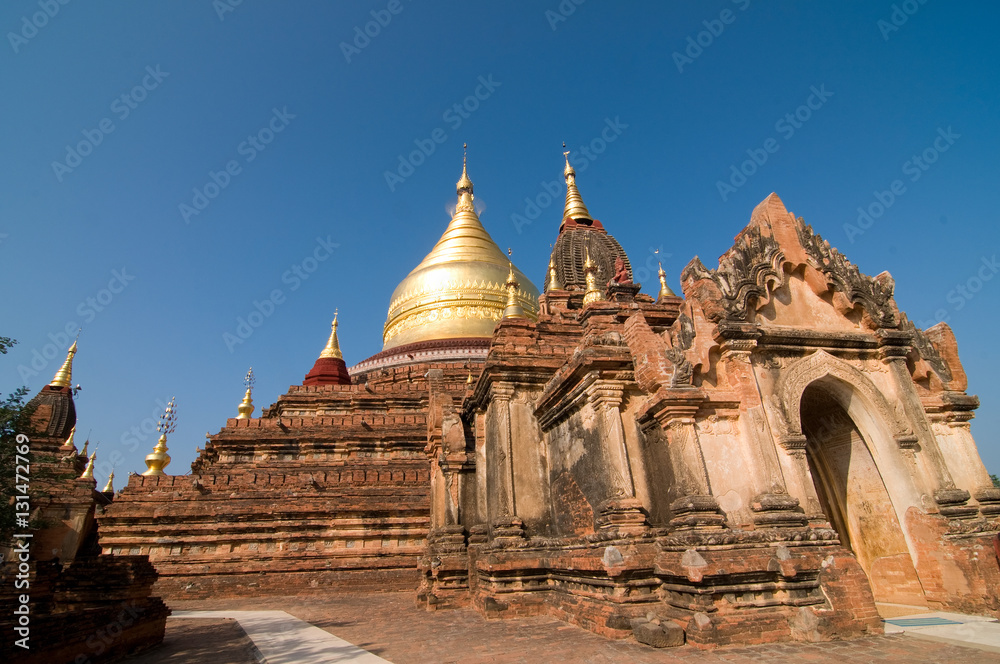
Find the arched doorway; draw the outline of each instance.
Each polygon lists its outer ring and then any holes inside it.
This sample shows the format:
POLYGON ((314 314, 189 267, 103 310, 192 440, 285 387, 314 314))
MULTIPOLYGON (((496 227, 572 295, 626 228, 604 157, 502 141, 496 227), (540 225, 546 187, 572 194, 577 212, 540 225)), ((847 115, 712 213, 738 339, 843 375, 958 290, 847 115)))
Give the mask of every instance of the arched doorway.
POLYGON ((811 383, 803 393, 800 405, 802 430, 807 439, 807 458, 820 504, 832 525, 838 531, 842 543, 853 551, 869 579, 876 602, 925 606, 924 596, 898 518, 878 467, 870 450, 871 443, 847 411, 852 405, 841 400, 858 398, 848 386, 837 379, 828 379, 811 383))

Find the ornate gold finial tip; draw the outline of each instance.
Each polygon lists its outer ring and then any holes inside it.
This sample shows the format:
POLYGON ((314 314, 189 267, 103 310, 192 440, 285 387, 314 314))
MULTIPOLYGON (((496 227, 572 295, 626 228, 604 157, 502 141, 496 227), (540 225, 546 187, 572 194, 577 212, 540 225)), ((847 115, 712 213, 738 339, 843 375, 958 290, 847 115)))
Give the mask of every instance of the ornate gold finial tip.
MULTIPOLYGON (((463 157, 463 168, 461 177, 457 184, 457 192, 460 196, 464 192, 471 194, 473 193, 473 184, 467 173, 467 152, 463 157)), ((467 149, 467 143, 462 146, 467 149)))
MULTIPOLYGON (((568 179, 571 175, 575 177, 575 171, 570 163, 569 157, 570 151, 566 150, 563 153, 565 160, 564 176, 568 179)), ((563 143, 563 147, 565 148, 565 143, 563 143)))
POLYGON ((554 259, 550 257, 549 265, 548 286, 548 290, 562 290, 562 287, 559 281, 554 261, 554 259))
POLYGON ((106 484, 101 493, 114 493, 113 481, 114 479, 114 471, 112 471, 109 476, 106 484))
POLYGON ((339 340, 337 334, 339 312, 335 309, 335 314, 331 326, 331 333, 327 343, 320 355, 321 358, 343 359, 342 353, 339 344, 339 340))
POLYGON ((164 475, 163 469, 170 463, 171 458, 167 452, 167 435, 175 430, 176 426, 177 411, 174 398, 172 398, 165 409, 164 415, 160 418, 157 429, 161 434, 157 443, 152 453, 146 456, 145 460, 148 470, 142 474, 145 476, 153 476, 164 475))
POLYGON ((675 294, 666 282, 666 276, 661 264, 658 271, 658 275, 660 283, 660 290, 658 296, 659 298, 670 297, 675 297, 675 294))
POLYGON ((67 449, 71 448, 75 451, 75 445, 74 441, 76 429, 75 424, 71 429, 70 433, 63 446, 63 447, 67 449))
POLYGON ((77 341, 75 340, 68 350, 66 359, 51 381, 50 386, 55 387, 70 387, 72 382, 72 369, 73 359, 77 351, 77 341))
POLYGON ((252 389, 255 382, 255 378, 251 366, 244 379, 244 383, 246 390, 244 397, 238 407, 238 414, 237 419, 249 419, 254 409, 252 401, 252 389))
POLYGON ((81 474, 81 479, 93 479, 94 464, 96 459, 96 451, 90 455, 88 462, 82 475, 81 474))
POLYGON ((514 273, 512 262, 510 263, 509 272, 505 286, 507 293, 507 301, 505 309, 502 318, 526 318, 524 310, 517 298, 517 293, 519 284, 514 273))

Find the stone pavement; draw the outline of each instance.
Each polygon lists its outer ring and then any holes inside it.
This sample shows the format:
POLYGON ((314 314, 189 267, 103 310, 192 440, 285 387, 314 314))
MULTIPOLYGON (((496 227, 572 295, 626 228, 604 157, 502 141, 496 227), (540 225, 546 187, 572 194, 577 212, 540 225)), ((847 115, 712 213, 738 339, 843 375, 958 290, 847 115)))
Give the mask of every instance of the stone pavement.
MULTIPOLYGON (((225 616, 241 610, 255 612, 265 606, 270 611, 283 611, 394 664, 434 664, 456 662, 475 664, 496 663, 577 662, 594 664, 632 662, 639 664, 694 662, 739 664, 762 661, 802 664, 810 662, 833 662, 847 664, 899 661, 915 664, 948 662, 958 664, 1000 662, 1000 654, 896 634, 851 641, 816 643, 788 643, 704 651, 690 646, 660 651, 629 640, 611 641, 555 619, 540 617, 487 621, 470 608, 430 612, 416 608, 412 592, 384 593, 331 592, 328 596, 289 597, 237 600, 174 601, 168 603, 178 616, 181 611, 223 610, 225 616)), ((168 637, 179 625, 198 621, 170 618, 167 625, 168 637)), ((308 660, 267 658, 273 664, 284 661, 302 664, 308 660)), ((170 659, 170 664, 222 661, 170 659)), ((317 661, 346 662, 350 659, 328 659, 317 661)), ((352 652, 345 648, 338 656, 352 652)))
POLYGON ((329 662, 349 662, 353 664, 388 664, 385 660, 337 637, 328 632, 296 618, 283 611, 179 611, 174 613, 173 619, 235 619, 252 641, 268 664, 325 664, 329 662))
POLYGON ((885 629, 887 634, 905 633, 909 636, 936 642, 967 646, 971 645, 983 651, 1000 654, 1000 624, 994 619, 943 612, 932 612, 893 618, 886 621, 885 629))
POLYGON ((260 660, 256 655, 256 650, 253 643, 235 620, 205 619, 194 621, 168 620, 164 641, 160 645, 140 654, 127 659, 128 664, 189 664, 209 662, 213 664, 259 664, 260 660))

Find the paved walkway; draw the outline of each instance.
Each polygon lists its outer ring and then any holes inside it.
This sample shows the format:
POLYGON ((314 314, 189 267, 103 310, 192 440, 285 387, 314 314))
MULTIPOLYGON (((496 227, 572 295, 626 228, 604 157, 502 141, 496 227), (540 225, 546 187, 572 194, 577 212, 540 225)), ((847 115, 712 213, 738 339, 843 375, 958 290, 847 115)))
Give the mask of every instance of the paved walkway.
POLYGON ((964 646, 971 646, 987 652, 1000 654, 1000 623, 993 619, 983 617, 941 612, 932 612, 893 618, 886 621, 885 630, 887 634, 903 633, 909 636, 925 640, 964 646))
MULTIPOLYGON (((1000 663, 1000 653, 927 639, 925 628, 904 624, 902 633, 857 640, 819 643, 786 643, 705 651, 689 646, 659 651, 630 640, 612 641, 552 618, 540 617, 487 621, 470 608, 430 612, 415 607, 413 593, 332 593, 324 597, 283 597, 241 600, 169 601, 175 615, 168 622, 168 635, 175 625, 191 623, 190 611, 213 617, 236 617, 270 664, 327 662, 391 662, 395 664, 436 664, 459 661, 463 664, 561 662, 593 664, 705 662, 709 664, 767 662, 856 664, 892 661, 920 664, 947 662, 957 664, 1000 663), (263 603, 272 611, 256 611, 263 603), (255 618, 244 623, 240 614, 255 618)), ((989 624, 978 621, 967 630, 970 640, 989 624)), ((893 619, 928 619, 937 613, 893 619)), ((170 664, 188 664, 185 660, 175 659, 170 664)))
POLYGON ((175 611, 171 618, 182 619, 236 619, 268 664, 324 664, 334 662, 357 664, 388 664, 386 660, 375 655, 283 611, 175 611))
POLYGON ((193 620, 176 620, 168 619, 165 637, 161 644, 140 654, 127 658, 127 664, 203 664, 207 662, 214 664, 259 664, 263 661, 253 643, 236 621, 211 619, 193 620))

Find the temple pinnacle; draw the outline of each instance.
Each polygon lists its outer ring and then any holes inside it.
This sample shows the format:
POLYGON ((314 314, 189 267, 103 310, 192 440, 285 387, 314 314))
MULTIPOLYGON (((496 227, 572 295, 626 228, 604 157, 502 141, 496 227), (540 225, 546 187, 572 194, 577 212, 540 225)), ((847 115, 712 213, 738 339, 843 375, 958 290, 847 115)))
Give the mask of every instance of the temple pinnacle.
POLYGON ((246 390, 244 398, 238 407, 238 414, 237 419, 250 419, 252 415, 254 408, 252 401, 252 388, 255 382, 255 378, 251 366, 244 379, 246 390))
POLYGON ((93 474, 96 457, 96 450, 90 456, 87 464, 80 479, 93 479, 94 475, 93 474))
POLYGON ((589 248, 585 246, 585 258, 584 269, 586 277, 586 289, 583 300, 584 306, 604 299, 604 293, 597 287, 596 280, 596 268, 589 255, 589 248))
POLYGON ((570 151, 564 151, 564 156, 566 160, 566 165, 564 171, 567 188, 566 198, 563 216, 563 222, 569 219, 578 220, 594 221, 583 201, 575 181, 576 172, 571 165, 568 156, 570 151))
POLYGON ((335 309, 335 315, 331 325, 331 333, 327 343, 320 355, 321 358, 343 359, 342 353, 339 344, 339 340, 337 335, 338 321, 338 310, 335 309))
POLYGON ((167 452, 167 434, 173 432, 176 427, 176 412, 175 399, 172 397, 165 410, 164 415, 160 418, 157 428, 161 435, 152 453, 146 456, 145 461, 148 470, 141 475, 148 476, 164 475, 163 469, 170 463, 171 459, 167 452))
POLYGON ((505 285, 507 292, 507 303, 503 313, 503 318, 526 318, 525 313, 517 298, 517 292, 519 285, 514 274, 511 262, 508 276, 505 285))
POLYGON ((463 155, 463 168, 461 177, 457 184, 457 193, 460 194, 464 191, 468 191, 469 195, 473 193, 473 184, 467 173, 467 142, 462 146, 465 151, 463 155))
POLYGON ((67 357, 63 364, 57 372, 50 384, 51 387, 70 387, 72 380, 72 369, 73 359, 77 351, 77 342, 75 339, 74 342, 68 350, 67 357))
MULTIPOLYGON (((463 210, 474 211, 474 207, 473 202, 474 198, 473 189, 473 184, 467 173, 467 152, 463 156, 463 168, 461 177, 457 184, 457 188, 458 202, 456 208, 456 212, 463 210)), ((467 144, 463 144, 463 148, 467 148, 467 144)))
POLYGON ((114 477, 114 472, 113 469, 109 476, 106 484, 101 493, 114 493, 113 483, 114 477))
POLYGON ((547 290, 551 291, 554 290, 562 290, 562 286, 558 279, 557 273, 555 268, 554 259, 550 258, 549 266, 548 285, 547 290))
POLYGON ((76 426, 74 425, 71 430, 68 437, 63 445, 60 449, 66 451, 75 452, 76 450, 74 441, 76 429, 76 426))
POLYGON ((658 298, 671 297, 675 297, 675 294, 667 284, 665 274, 661 264, 660 263, 658 273, 660 284, 660 289, 658 298))

